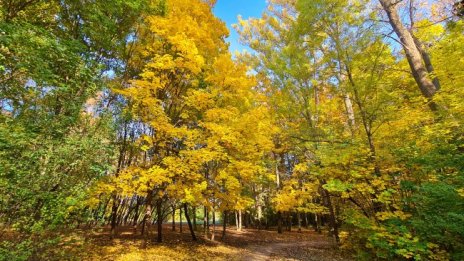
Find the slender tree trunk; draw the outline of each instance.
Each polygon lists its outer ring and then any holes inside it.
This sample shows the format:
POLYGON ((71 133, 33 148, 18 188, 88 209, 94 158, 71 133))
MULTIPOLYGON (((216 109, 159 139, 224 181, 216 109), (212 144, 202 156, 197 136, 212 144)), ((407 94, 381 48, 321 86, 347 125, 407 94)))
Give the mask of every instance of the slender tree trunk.
POLYGON ((262 226, 263 212, 261 203, 257 205, 257 213, 256 217, 257 221, 257 226, 258 230, 261 230, 262 226))
POLYGON ((179 208, 179 223, 180 221, 179 225, 179 229, 180 233, 183 233, 183 229, 182 218, 182 208, 179 208))
POLYGON ((133 214, 135 214, 136 207, 138 206, 138 196, 133 196, 131 200, 129 211, 125 218, 124 223, 125 225, 132 224, 132 220, 133 214))
MULTIPOLYGON (((256 198, 256 206, 257 214, 256 212, 257 226, 258 230, 260 230, 262 225, 263 213, 263 204, 262 193, 260 192, 258 192, 256 198)), ((257 188, 260 190, 261 190, 259 187, 257 188)))
POLYGON ((212 233, 211 240, 214 241, 215 239, 216 223, 216 215, 215 211, 216 212, 214 207, 213 205, 212 214, 212 224, 213 228, 212 229, 212 233))
POLYGON ((194 207, 192 208, 193 214, 193 227, 194 231, 197 231, 197 218, 196 207, 194 207))
POLYGON ((119 205, 121 205, 120 206, 117 212, 117 219, 116 226, 121 226, 122 224, 122 220, 127 209, 126 200, 127 199, 123 199, 119 205))
POLYGON ((321 214, 315 214, 315 231, 319 233, 320 235, 322 232, 321 228, 322 226, 322 221, 321 214))
POLYGON ((282 230, 282 215, 281 211, 278 211, 277 214, 277 218, 278 218, 277 222, 278 228, 278 232, 280 235, 283 231, 282 230))
POLYGON ((142 243, 142 248, 146 248, 147 244, 149 240, 150 235, 149 234, 149 225, 152 213, 152 192, 150 191, 147 195, 146 202, 146 206, 145 215, 143 220, 142 229, 143 242, 142 243))
POLYGON ((132 200, 123 218, 122 223, 123 224, 126 226, 128 222, 128 220, 134 209, 133 202, 132 204, 133 200, 132 200))
POLYGON ((110 238, 112 239, 114 238, 116 234, 117 216, 117 211, 119 206, 117 202, 118 201, 117 198, 116 194, 114 194, 112 195, 113 201, 112 207, 111 222, 111 233, 110 238))
POLYGON ((172 209, 172 231, 175 231, 175 212, 176 208, 173 204, 172 209))
POLYGON ((101 210, 102 206, 102 202, 100 201, 98 206, 93 212, 92 217, 93 215, 93 220, 89 221, 88 224, 89 225, 93 224, 93 223, 97 224, 99 219, 99 214, 101 210))
POLYGON ((371 125, 373 121, 370 121, 358 91, 357 86, 352 76, 350 67, 345 67, 348 75, 349 81, 353 89, 355 101, 359 109, 362 121, 363 126, 365 131, 371 155, 370 156, 371 161, 374 163, 374 171, 377 176, 380 176, 380 167, 377 160, 376 148, 373 139, 373 135, 371 125))
POLYGON ((157 202, 156 208, 157 214, 157 231, 158 229, 157 236, 157 242, 161 243, 162 241, 162 224, 163 220, 162 209, 162 199, 159 199, 157 202))
POLYGON ((187 220, 188 225, 192 238, 193 241, 195 241, 197 240, 192 223, 190 219, 190 217, 188 213, 188 208, 187 203, 185 203, 183 204, 185 216, 187 220))
POLYGON ((133 221, 132 225, 135 227, 137 224, 139 216, 139 212, 140 202, 139 198, 137 198, 137 201, 135 209, 133 221))
POLYGON ((206 221, 207 228, 207 232, 209 235, 210 231, 210 212, 208 208, 207 213, 206 219, 207 223, 206 221))
POLYGON ((142 221, 141 222, 141 227, 142 225, 141 231, 141 235, 144 236, 145 232, 146 218, 147 214, 146 213, 143 217, 142 221))
POLYGON ((221 240, 222 239, 223 241, 226 235, 227 218, 227 216, 228 212, 226 211, 224 211, 223 214, 223 227, 221 240))
MULTIPOLYGON (((127 124, 125 121, 124 125, 123 138, 123 142, 122 146, 119 151, 119 155, 118 160, 115 176, 118 177, 121 170, 124 164, 125 154, 126 150, 127 130, 127 124)), ((116 233, 116 225, 117 211, 119 206, 117 204, 116 206, 117 196, 114 192, 112 196, 113 200, 112 212, 111 227, 111 239, 113 239, 116 233)))
POLYGON ((242 211, 240 210, 238 210, 238 231, 242 231, 242 211))
POLYGON ((291 231, 292 229, 292 213, 290 212, 288 212, 287 217, 288 231, 291 231))
POLYGON ((350 128, 351 135, 353 138, 355 134, 356 124, 355 116, 354 112, 353 105, 350 95, 347 93, 345 93, 344 96, 344 100, 345 108, 347 113, 348 121, 349 128, 350 128))
POLYGON ((289 216, 288 212, 284 212, 283 215, 283 219, 285 231, 289 231, 289 216))
POLYGON ((301 215, 299 211, 297 212, 298 226, 298 232, 300 232, 301 234, 302 228, 302 224, 301 215))
POLYGON ((308 222, 308 218, 307 215, 308 215, 305 211, 304 216, 304 226, 307 230, 309 226, 308 222))
POLYGON ((265 229, 268 230, 269 230, 269 219, 268 215, 265 215, 265 229))
POLYGON ((207 224, 208 220, 207 215, 208 217, 208 211, 206 206, 204 206, 204 213, 203 224, 204 236, 206 240, 208 237, 208 226, 207 224))
POLYGON ((110 204, 111 199, 108 199, 105 204, 103 208, 102 209, 101 214, 99 218, 97 217, 96 223, 97 222, 98 224, 98 220, 101 219, 103 221, 106 214, 108 207, 109 202, 110 204))

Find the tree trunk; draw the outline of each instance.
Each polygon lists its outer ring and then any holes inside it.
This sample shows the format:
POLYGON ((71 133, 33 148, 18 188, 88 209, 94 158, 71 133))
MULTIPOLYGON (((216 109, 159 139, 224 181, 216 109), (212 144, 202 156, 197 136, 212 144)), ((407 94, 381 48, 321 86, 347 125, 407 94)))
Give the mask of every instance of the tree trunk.
POLYGON ((98 217, 96 221, 98 224, 98 220, 101 219, 102 221, 106 218, 103 217, 105 217, 108 205, 110 203, 111 199, 109 199, 104 206, 101 213, 100 217, 98 217))
POLYGON ((238 210, 238 231, 242 231, 242 211, 240 210, 238 210))
POLYGON ((146 213, 143 217, 143 218, 141 222, 141 227, 142 225, 141 231, 141 235, 143 236, 145 232, 146 217, 147 215, 146 213))
POLYGON ((131 200, 130 204, 127 210, 125 215, 124 216, 122 223, 125 225, 127 225, 128 221, 129 218, 132 213, 133 209, 134 211, 135 206, 133 206, 133 200, 131 200))
POLYGON ((210 231, 210 218, 209 213, 210 215, 209 209, 207 209, 206 222, 207 229, 207 233, 211 232, 210 231))
POLYGON ((160 243, 162 242, 162 224, 163 220, 162 209, 162 199, 159 199, 157 202, 156 210, 157 212, 157 231, 158 229, 157 238, 157 242, 160 243))
POLYGON ((222 239, 223 241, 226 235, 227 218, 227 213, 229 212, 225 211, 223 213, 223 227, 221 240, 222 239))
POLYGON ((267 215, 265 215, 265 229, 268 230, 269 230, 269 224, 270 226, 269 221, 269 216, 267 215))
POLYGON ((258 230, 260 230, 262 225, 263 213, 262 199, 262 195, 263 194, 259 193, 256 198, 257 198, 257 203, 258 201, 256 208, 257 212, 256 214, 257 222, 257 226, 258 230))
POLYGON ((135 227, 137 224, 139 216, 139 208, 141 203, 139 199, 140 198, 137 198, 137 202, 136 204, 134 216, 132 225, 135 227))
MULTIPOLYGON (((434 72, 434 68, 430 57, 425 48, 423 43, 416 37, 412 34, 412 36, 418 49, 420 52, 428 73, 432 73, 434 72)), ((432 80, 432 81, 438 91, 441 87, 441 85, 439 80, 438 77, 434 77, 432 80)))
POLYGON ((126 203, 126 199, 123 199, 120 204, 120 205, 119 209, 117 213, 118 213, 117 218, 117 226, 119 226, 123 225, 123 219, 127 211, 128 207, 126 203))
POLYGON ((192 208, 193 214, 193 227, 194 231, 197 231, 197 218, 196 207, 194 207, 192 208))
POLYGON ((204 208, 204 215, 203 224, 204 236, 206 240, 208 237, 208 224, 207 226, 208 218, 207 219, 208 211, 206 205, 204 208))
POLYGON ((425 68, 423 57, 419 48, 414 40, 413 36, 407 29, 403 24, 397 10, 397 4, 401 1, 383 0, 379 0, 383 8, 388 15, 389 21, 395 32, 400 39, 404 51, 412 72, 412 74, 423 95, 427 98, 431 99, 438 90, 439 86, 435 86, 428 74, 429 73, 426 67, 425 68))
POLYGON ((309 226, 308 222, 308 218, 307 215, 308 215, 305 211, 304 216, 304 226, 307 230, 309 226))
POLYGON ((147 195, 146 202, 146 206, 145 215, 143 219, 142 230, 143 241, 142 242, 142 248, 146 248, 146 246, 149 240, 149 225, 152 213, 152 192, 149 192, 147 195), (148 219, 148 223, 147 221, 148 219))
POLYGON ((292 217, 291 212, 288 212, 287 215, 287 226, 288 226, 287 230, 290 231, 292 230, 292 217))
POLYGON ((190 219, 190 217, 188 213, 188 208, 187 203, 184 203, 184 209, 185 217, 186 217, 189 228, 192 238, 193 241, 196 241, 197 240, 196 236, 194 232, 194 227, 193 229, 192 223, 190 219))
POLYGON ((282 214, 279 210, 277 213, 278 219, 277 221, 278 225, 278 233, 281 234, 282 232, 282 214))
POLYGON ((322 233, 321 226, 322 228, 322 221, 321 214, 316 213, 314 217, 314 230, 320 234, 322 233))
POLYGON ((216 222, 216 218, 214 206, 213 205, 212 216, 212 226, 213 224, 212 233, 211 240, 213 241, 215 240, 215 236, 216 222))
POLYGON ((355 101, 359 109, 363 125, 366 135, 371 154, 370 157, 371 160, 374 164, 374 171, 376 176, 380 176, 380 167, 377 161, 376 148, 373 139, 372 126, 372 122, 369 117, 365 109, 357 88, 357 86, 351 74, 351 70, 348 66, 346 69, 350 83, 353 89, 355 101))
POLYGON ((117 211, 119 206, 117 203, 117 197, 114 193, 112 196, 113 200, 112 208, 111 221, 111 229, 110 238, 113 239, 116 234, 117 216, 117 211))
POLYGON ((356 128, 356 123, 355 116, 354 112, 353 105, 350 95, 347 93, 345 93, 344 96, 344 102, 347 115, 348 119, 348 123, 352 137, 354 137, 355 133, 354 132, 356 128))
POLYGON ((331 200, 329 192, 323 188, 322 187, 323 194, 326 199, 327 206, 329 210, 329 222, 331 229, 331 233, 335 240, 337 244, 338 245, 340 241, 339 236, 338 230, 338 226, 333 205, 331 200))
POLYGON ((175 211, 176 209, 174 205, 172 207, 172 231, 175 231, 175 211))
POLYGON ((183 233, 183 229, 182 218, 182 208, 179 208, 179 229, 180 233, 183 233))
POLYGON ((297 212, 298 226, 298 232, 300 232, 301 234, 302 228, 302 224, 301 215, 299 211, 297 212))
MULTIPOLYGON (((115 175, 117 178, 119 175, 119 173, 122 168, 124 164, 125 153, 126 149, 127 131, 127 122, 124 123, 123 141, 122 146, 119 151, 119 155, 118 160, 117 167, 115 175)), ((112 196, 113 198, 112 214, 111 225, 111 238, 112 240, 116 233, 116 225, 117 211, 119 206, 117 205, 116 204, 117 196, 114 192, 112 196)))

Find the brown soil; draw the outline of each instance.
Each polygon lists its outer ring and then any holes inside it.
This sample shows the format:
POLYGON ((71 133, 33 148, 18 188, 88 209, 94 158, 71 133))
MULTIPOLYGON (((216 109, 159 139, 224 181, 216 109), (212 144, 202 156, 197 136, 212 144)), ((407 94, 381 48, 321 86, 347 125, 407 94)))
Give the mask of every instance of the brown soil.
POLYGON ((179 233, 178 225, 175 232, 171 230, 171 225, 164 225, 163 230, 163 243, 155 243, 156 235, 155 226, 150 227, 150 240, 145 244, 140 232, 132 227, 119 227, 117 236, 111 241, 108 228, 86 231, 88 245, 91 246, 87 254, 82 258, 88 260, 255 260, 259 261, 266 260, 316 260, 320 261, 345 260, 351 260, 336 249, 331 239, 323 234, 319 234, 310 230, 286 232, 279 234, 275 231, 269 231, 253 229, 245 229, 240 232, 232 228, 228 228, 226 236, 222 241, 221 236, 221 231, 216 232, 216 241, 205 239, 203 233, 197 232, 198 241, 192 242, 187 225, 183 226, 183 233, 179 233))

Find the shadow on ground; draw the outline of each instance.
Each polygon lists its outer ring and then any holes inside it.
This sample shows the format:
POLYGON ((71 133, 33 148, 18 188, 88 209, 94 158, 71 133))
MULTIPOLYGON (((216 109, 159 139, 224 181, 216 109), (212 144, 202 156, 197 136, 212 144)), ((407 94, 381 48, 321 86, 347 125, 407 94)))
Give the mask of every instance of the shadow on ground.
POLYGON ((304 230, 300 233, 295 231, 279 234, 275 231, 251 229, 245 229, 240 232, 228 227, 225 238, 221 240, 221 231, 216 231, 215 237, 217 241, 213 241, 204 238, 204 234, 200 231, 196 232, 198 240, 193 242, 187 227, 183 227, 183 233, 179 232, 178 225, 176 231, 172 231, 170 225, 164 225, 163 230, 163 243, 158 243, 154 241, 157 235, 154 226, 149 228, 148 242, 145 236, 141 236, 141 231, 129 226, 119 227, 115 238, 111 241, 109 228, 102 228, 82 231, 86 238, 87 248, 81 259, 88 260, 209 260, 318 260, 350 260, 347 256, 334 247, 332 239, 323 234, 319 234, 310 230, 304 230))

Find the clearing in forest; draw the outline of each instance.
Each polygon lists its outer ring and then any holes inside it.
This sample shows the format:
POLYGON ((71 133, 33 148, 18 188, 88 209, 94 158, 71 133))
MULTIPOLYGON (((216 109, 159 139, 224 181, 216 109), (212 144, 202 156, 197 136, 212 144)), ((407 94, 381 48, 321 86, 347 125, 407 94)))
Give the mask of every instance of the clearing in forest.
MULTIPOLYGON (((136 236, 132 227, 123 227, 116 238, 111 241, 109 237, 109 229, 98 232, 92 232, 87 238, 86 250, 80 253, 87 253, 82 258, 86 260, 176 260, 322 260, 349 260, 341 251, 335 248, 331 239, 325 235, 308 230, 304 230, 300 233, 296 231, 279 234, 275 231, 271 231, 252 229, 247 229, 240 232, 229 228, 226 236, 222 241, 220 231, 216 235, 217 241, 206 240, 202 234, 198 234, 199 238, 197 242, 192 241, 188 232, 181 233, 172 231, 166 226, 163 243, 148 243, 146 248, 142 248, 143 239, 138 232, 136 236)), ((157 235, 153 233, 151 238, 157 235)))

